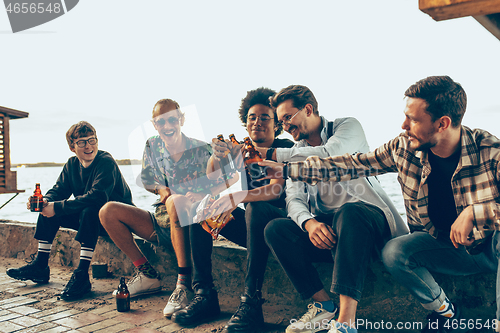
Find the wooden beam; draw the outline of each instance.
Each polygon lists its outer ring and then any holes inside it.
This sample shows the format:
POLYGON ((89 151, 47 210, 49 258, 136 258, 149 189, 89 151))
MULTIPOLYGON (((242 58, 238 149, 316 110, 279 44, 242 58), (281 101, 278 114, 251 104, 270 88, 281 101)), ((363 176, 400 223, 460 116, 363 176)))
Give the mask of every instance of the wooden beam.
POLYGON ((10 117, 11 119, 24 118, 29 116, 29 113, 27 112, 22 111, 5 107, 1 106, 0 107, 0 113, 3 113, 10 117))
POLYGON ((500 13, 500 0, 419 0, 419 9, 425 13, 431 16, 434 20, 438 21, 469 16, 482 16, 491 14, 500 13))
POLYGON ((474 20, 475 19, 492 34, 498 39, 500 40, 500 13, 495 13, 497 14, 493 14, 481 16, 474 16, 474 20))

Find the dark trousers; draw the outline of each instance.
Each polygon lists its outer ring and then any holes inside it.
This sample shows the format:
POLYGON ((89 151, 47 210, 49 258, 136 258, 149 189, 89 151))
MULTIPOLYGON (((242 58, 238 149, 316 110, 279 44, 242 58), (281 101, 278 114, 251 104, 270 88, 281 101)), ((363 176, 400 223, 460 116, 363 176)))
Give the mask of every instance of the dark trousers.
POLYGON ((336 246, 331 250, 323 250, 315 247, 310 240, 308 233, 303 231, 295 222, 288 218, 281 218, 271 221, 265 229, 265 237, 267 244, 297 290, 303 299, 307 299, 324 288, 313 262, 334 262, 331 292, 347 296, 359 301, 361 296, 367 269, 373 259, 379 257, 381 249, 390 237, 390 230, 383 212, 374 206, 358 202, 344 204, 335 214, 317 216, 316 220, 331 225, 337 237, 336 246))
MULTIPOLYGON (((213 238, 208 232, 204 230, 200 224, 191 224, 189 227, 189 232, 193 270, 193 285, 197 288, 209 288, 213 287, 212 267, 211 255, 212 255, 213 238)), ((227 223, 221 231, 220 234, 229 240, 241 246, 246 247, 246 236, 245 215, 245 211, 238 207, 231 213, 235 219, 227 223)))
MULTIPOLYGON (((266 202, 253 202, 246 205, 246 210, 237 207, 232 214, 235 219, 231 221, 221 230, 221 234, 226 238, 239 245, 247 248, 247 272, 245 282, 246 292, 253 296, 254 293, 261 290, 269 252, 267 245, 264 238, 264 229, 268 222, 279 217, 286 217, 286 210, 278 208, 266 202)), ((198 285, 204 286, 208 288, 213 286, 212 268, 211 258, 212 250, 212 237, 198 224, 190 225, 190 238, 193 267, 193 286, 198 285)))
POLYGON ((287 214, 285 209, 279 208, 267 202, 251 202, 246 207, 245 215, 247 231, 247 269, 245 281, 245 292, 252 297, 256 291, 261 291, 268 258, 270 251, 265 241, 264 234, 264 229, 271 220, 278 218, 285 218, 287 214))
POLYGON ((48 218, 40 214, 37 221, 36 231, 34 237, 35 239, 45 241, 52 243, 59 228, 62 227, 69 228, 77 231, 77 234, 75 238, 80 244, 84 244, 88 247, 95 248, 99 235, 105 236, 107 234, 101 224, 98 215, 99 209, 97 208, 89 207, 84 209, 78 214, 65 215, 61 216, 56 215, 52 217, 48 218))

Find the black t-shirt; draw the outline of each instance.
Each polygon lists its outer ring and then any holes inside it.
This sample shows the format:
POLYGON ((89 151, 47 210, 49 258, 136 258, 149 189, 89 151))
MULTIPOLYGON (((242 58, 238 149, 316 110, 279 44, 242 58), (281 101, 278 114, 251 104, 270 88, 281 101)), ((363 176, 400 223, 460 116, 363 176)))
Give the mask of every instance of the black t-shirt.
MULTIPOLYGON (((267 179, 262 181, 258 181, 252 180, 245 168, 246 178, 246 184, 242 181, 242 190, 249 190, 261 187, 269 184, 270 180, 267 179)), ((295 143, 288 139, 278 139, 276 138, 270 148, 291 148, 295 143)), ((269 201, 269 203, 279 208, 285 208, 286 206, 285 198, 286 194, 284 189, 279 199, 269 201)))
POLYGON ((436 229, 448 236, 452 225, 458 217, 451 185, 451 179, 457 167, 461 152, 460 150, 449 157, 445 158, 437 157, 430 149, 428 157, 431 168, 431 172, 427 180, 428 186, 428 211, 429 217, 436 229))

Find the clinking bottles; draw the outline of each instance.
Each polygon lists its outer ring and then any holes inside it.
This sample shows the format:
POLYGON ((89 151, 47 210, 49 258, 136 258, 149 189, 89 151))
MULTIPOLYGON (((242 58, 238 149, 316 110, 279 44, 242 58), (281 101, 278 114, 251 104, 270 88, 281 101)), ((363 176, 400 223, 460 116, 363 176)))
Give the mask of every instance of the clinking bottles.
POLYGON ((265 167, 258 165, 258 161, 259 162, 263 160, 261 154, 255 148, 250 138, 246 137, 244 140, 245 147, 244 160, 245 166, 249 175, 253 179, 258 179, 266 176, 266 172, 265 167))
POLYGON ((117 311, 120 312, 126 312, 130 310, 130 294, 128 290, 127 286, 125 283, 125 278, 121 277, 117 292, 115 296, 116 300, 117 311))
POLYGON ((230 134, 229 137, 229 138, 231 141, 233 145, 233 147, 240 144, 236 139, 234 134, 230 134))
MULTIPOLYGON (((224 168, 229 167, 232 172, 235 169, 232 157, 228 148, 224 153, 224 155, 220 160, 221 167, 224 169, 224 168)), ((218 140, 224 142, 225 142, 224 138, 222 134, 219 134, 217 137, 218 140)))
POLYGON ((30 198, 30 208, 31 212, 41 212, 43 209, 43 196, 41 192, 40 185, 39 183, 36 183, 36 187, 34 193, 30 198))

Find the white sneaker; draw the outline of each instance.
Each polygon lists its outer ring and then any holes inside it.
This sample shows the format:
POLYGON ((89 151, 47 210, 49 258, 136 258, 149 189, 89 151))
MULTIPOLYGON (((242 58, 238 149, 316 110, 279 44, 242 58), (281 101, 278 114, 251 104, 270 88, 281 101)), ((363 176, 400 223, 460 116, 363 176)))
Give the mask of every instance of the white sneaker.
POLYGON ((187 306, 189 302, 189 299, 192 293, 186 286, 182 285, 177 285, 176 288, 171 295, 163 311, 163 315, 166 317, 171 317, 173 313, 187 306))
MULTIPOLYGON (((156 293, 161 291, 161 280, 158 278, 150 278, 145 275, 141 272, 137 271, 133 278, 127 283, 127 287, 131 298, 144 295, 156 293)), ((113 293, 113 295, 116 295, 117 291, 116 289, 113 293)))
POLYGON ((330 322, 334 317, 337 311, 337 309, 334 310, 334 312, 329 312, 323 309, 320 303, 316 302, 308 305, 308 310, 299 320, 291 319, 290 324, 286 329, 286 333, 315 333, 319 331, 326 330, 330 328, 330 322))

